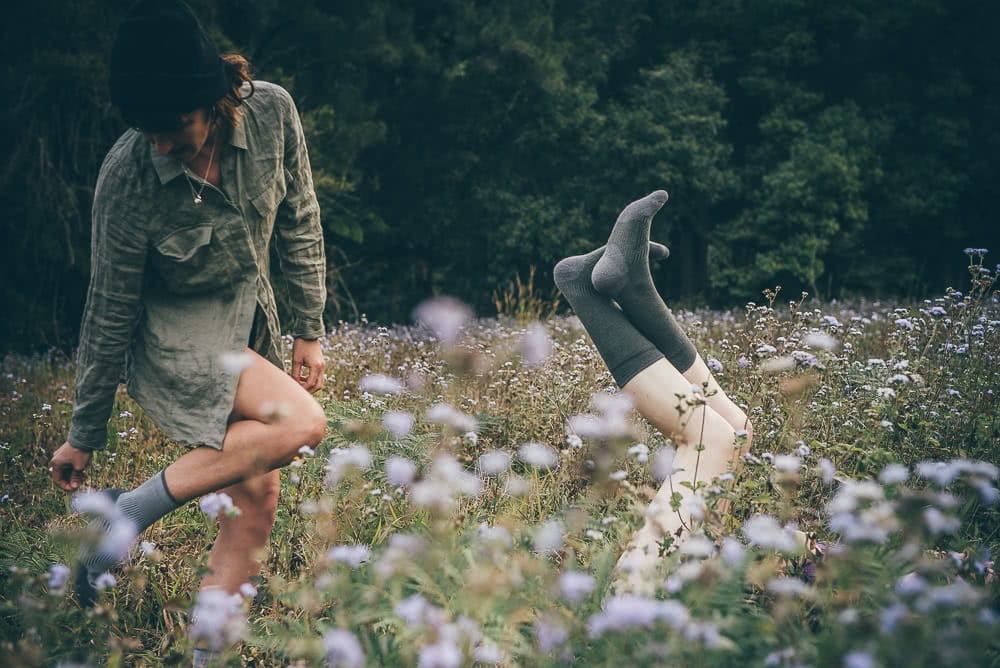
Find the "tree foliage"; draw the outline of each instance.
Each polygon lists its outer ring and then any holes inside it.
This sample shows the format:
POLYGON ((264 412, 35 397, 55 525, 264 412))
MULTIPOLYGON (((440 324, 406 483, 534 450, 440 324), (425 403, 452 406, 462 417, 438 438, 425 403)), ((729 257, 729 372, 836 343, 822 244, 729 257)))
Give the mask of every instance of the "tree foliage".
MULTIPOLYGON (((655 268, 662 292, 680 304, 734 305, 775 284, 829 298, 857 293, 918 297, 962 280, 964 246, 994 246, 1000 240, 992 208, 1000 143, 1000 58, 990 31, 1000 12, 991 3, 933 0, 905 4, 852 0, 832 4, 785 0, 750 3, 673 1, 492 2, 375 0, 365 3, 200 0, 190 3, 224 49, 242 52, 255 64, 258 76, 289 87, 303 115, 331 258, 331 317, 351 318, 361 311, 382 322, 407 320, 413 305, 430 294, 447 292, 490 314, 493 289, 537 267, 536 285, 551 285, 551 268, 559 258, 602 245, 620 208, 659 187, 672 197, 655 221, 653 237, 672 246, 671 259, 655 268)), ((106 62, 114 30, 129 2, 38 2, 8 8, 3 30, 0 191, 3 281, 0 305, 13 315, 3 333, 3 349, 74 345, 89 269, 89 207, 99 162, 124 126, 107 103, 106 62)))

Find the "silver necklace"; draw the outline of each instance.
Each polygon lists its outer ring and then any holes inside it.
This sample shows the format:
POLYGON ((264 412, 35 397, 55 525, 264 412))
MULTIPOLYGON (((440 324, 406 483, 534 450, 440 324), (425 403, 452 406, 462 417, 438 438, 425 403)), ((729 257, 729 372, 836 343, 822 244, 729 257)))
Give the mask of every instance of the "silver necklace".
POLYGON ((190 175, 190 171, 185 167, 184 173, 189 185, 193 199, 194 205, 200 205, 203 200, 202 194, 208 182, 207 180, 212 166, 216 146, 216 142, 214 140, 208 165, 203 179, 200 188, 196 191, 190 175))

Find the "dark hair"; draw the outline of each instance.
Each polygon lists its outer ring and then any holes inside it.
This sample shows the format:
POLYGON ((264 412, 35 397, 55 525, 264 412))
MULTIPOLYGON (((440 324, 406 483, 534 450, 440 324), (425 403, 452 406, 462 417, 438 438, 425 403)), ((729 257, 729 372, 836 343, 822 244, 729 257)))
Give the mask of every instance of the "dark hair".
MULTIPOLYGON (((212 117, 219 121, 222 129, 221 140, 226 141, 240 121, 242 112, 240 108, 255 92, 249 60, 238 54, 227 54, 221 57, 224 62, 230 84, 228 92, 207 109, 212 117), (250 89, 244 92, 245 84, 250 89)), ((147 109, 137 109, 131 110, 124 108, 120 111, 127 125, 146 131, 155 132, 172 132, 181 129, 181 114, 173 111, 164 112, 147 109)), ((193 109, 183 113, 189 113, 197 109, 193 109)))

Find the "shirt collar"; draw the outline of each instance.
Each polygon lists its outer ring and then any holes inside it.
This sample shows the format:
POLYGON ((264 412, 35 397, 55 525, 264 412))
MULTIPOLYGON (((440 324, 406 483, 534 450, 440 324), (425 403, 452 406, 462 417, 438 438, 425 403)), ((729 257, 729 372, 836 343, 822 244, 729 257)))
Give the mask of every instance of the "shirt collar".
MULTIPOLYGON (((161 155, 156 151, 154 146, 150 144, 150 152, 153 166, 161 183, 165 184, 177 177, 183 174, 183 168, 181 163, 177 160, 170 157, 161 155)), ((247 150, 246 131, 243 123, 239 123, 233 130, 228 143, 236 148, 247 150)))

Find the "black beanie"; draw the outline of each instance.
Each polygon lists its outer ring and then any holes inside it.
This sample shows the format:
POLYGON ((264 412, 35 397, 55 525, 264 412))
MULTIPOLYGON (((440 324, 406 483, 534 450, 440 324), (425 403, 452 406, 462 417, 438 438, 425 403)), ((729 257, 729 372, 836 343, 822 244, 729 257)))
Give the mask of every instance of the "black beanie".
POLYGON ((131 9, 119 28, 110 58, 110 85, 111 101, 127 116, 168 112, 184 113, 212 105, 224 96, 231 87, 225 63, 189 6, 179 0, 139 0, 131 9))

